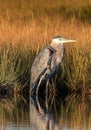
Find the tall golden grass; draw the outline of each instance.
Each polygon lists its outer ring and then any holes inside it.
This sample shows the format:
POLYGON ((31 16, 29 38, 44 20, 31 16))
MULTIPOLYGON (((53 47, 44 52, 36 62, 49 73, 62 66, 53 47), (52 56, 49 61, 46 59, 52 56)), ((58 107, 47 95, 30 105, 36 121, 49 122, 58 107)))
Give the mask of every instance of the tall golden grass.
MULTIPOLYGON (((51 18, 46 16, 45 18, 42 17, 36 21, 36 19, 29 20, 27 23, 22 23, 22 21, 21 21, 18 23, 17 21, 11 24, 10 23, 9 21, 5 21, 3 20, 0 24, 0 42, 1 46, 6 45, 12 44, 13 48, 18 48, 18 46, 21 46, 22 48, 26 48, 25 51, 27 48, 28 46, 32 52, 32 54, 31 55, 39 52, 39 50, 46 46, 53 37, 57 35, 61 35, 61 36, 70 38, 78 40, 76 41, 78 42, 74 43, 65 44, 66 52, 64 59, 64 68, 63 66, 64 71, 64 75, 66 79, 66 85, 74 89, 74 86, 76 89, 77 85, 76 87, 77 83, 79 86, 77 87, 82 86, 79 84, 81 83, 83 87, 83 83, 89 84, 88 83, 88 79, 90 78, 90 74, 91 56, 91 43, 90 45, 91 39, 91 25, 86 23, 82 23, 81 21, 77 21, 77 20, 73 18, 65 21, 64 19, 59 17, 59 16, 55 18, 56 17, 51 18)), ((32 62, 34 58, 35 57, 32 57, 32 62)), ((22 55, 23 57, 23 52, 22 55)))
MULTIPOLYGON (((54 0, 52 3, 52 6, 50 2, 45 2, 41 0, 35 2, 33 1, 29 3, 24 0, 15 3, 15 1, 13 0, 10 4, 9 0, 8 1, 4 0, 4 2, 0 1, 1 10, 0 19, 0 48, 1 46, 0 53, 2 54, 0 57, 1 75, 0 79, 1 83, 5 83, 10 82, 23 80, 25 81, 30 79, 30 74, 29 74, 31 67, 30 67, 35 56, 43 47, 45 47, 54 36, 59 35, 73 39, 75 39, 78 41, 75 43, 70 43, 66 45, 65 44, 66 52, 64 57, 63 68, 62 66, 63 72, 62 79, 61 77, 61 82, 66 85, 70 89, 75 90, 79 89, 84 90, 88 90, 89 87, 90 89, 91 77, 91 43, 90 45, 91 39, 91 24, 87 22, 83 22, 79 19, 80 18, 76 19, 76 15, 72 15, 72 17, 67 19, 68 18, 64 16, 68 16, 65 12, 64 15, 59 15, 63 13, 53 11, 52 9, 60 8, 64 5, 66 9, 72 8, 75 3, 77 5, 73 8, 77 8, 77 9, 80 14, 80 8, 85 7, 87 8, 91 1, 87 1, 85 5, 83 1, 83 0, 79 4, 74 0, 70 5, 69 2, 65 0, 65 4, 62 3, 64 2, 59 2, 59 1, 55 4, 54 0), (48 13, 49 9, 51 11, 52 10, 52 13, 48 13), (6 51, 5 47, 8 48, 8 52, 6 51), (7 67, 6 68, 5 70, 3 66, 7 67), (11 80, 11 77, 13 77, 13 80, 11 80), (5 54, 4 52, 3 50, 5 50, 5 54), (11 73, 10 78, 9 76, 11 73), (9 80, 7 80, 8 78, 9 77, 9 80), (5 6, 2 5, 4 4, 5 6)), ((74 11, 73 14, 75 14, 74 11)))

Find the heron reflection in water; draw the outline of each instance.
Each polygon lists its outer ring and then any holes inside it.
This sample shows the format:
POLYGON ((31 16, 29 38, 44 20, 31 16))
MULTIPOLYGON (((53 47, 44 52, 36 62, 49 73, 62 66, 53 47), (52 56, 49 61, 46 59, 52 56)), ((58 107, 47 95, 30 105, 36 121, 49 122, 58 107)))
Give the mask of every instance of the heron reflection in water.
POLYGON ((39 53, 36 57, 33 63, 31 70, 31 81, 30 88, 31 94, 32 94, 36 93, 34 94, 38 95, 40 86, 41 85, 45 82, 46 82, 46 94, 48 91, 48 86, 50 78, 56 73, 58 72, 61 62, 62 63, 64 52, 64 43, 75 42, 77 41, 75 40, 67 39, 60 36, 57 36, 55 37, 51 40, 50 45, 46 47, 42 50, 39 53))

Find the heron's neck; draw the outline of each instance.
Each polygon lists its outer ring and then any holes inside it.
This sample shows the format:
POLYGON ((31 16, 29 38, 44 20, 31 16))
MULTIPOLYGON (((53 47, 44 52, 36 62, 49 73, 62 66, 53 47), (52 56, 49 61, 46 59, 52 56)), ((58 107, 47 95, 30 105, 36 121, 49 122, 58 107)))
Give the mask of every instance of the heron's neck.
POLYGON ((60 43, 61 44, 51 43, 51 45, 56 51, 56 52, 53 58, 55 58, 57 63, 61 63, 61 62, 63 58, 64 48, 64 44, 60 43))
POLYGON ((64 49, 64 44, 62 43, 57 44, 57 43, 52 42, 51 45, 53 48, 59 52, 60 52, 60 50, 64 49))

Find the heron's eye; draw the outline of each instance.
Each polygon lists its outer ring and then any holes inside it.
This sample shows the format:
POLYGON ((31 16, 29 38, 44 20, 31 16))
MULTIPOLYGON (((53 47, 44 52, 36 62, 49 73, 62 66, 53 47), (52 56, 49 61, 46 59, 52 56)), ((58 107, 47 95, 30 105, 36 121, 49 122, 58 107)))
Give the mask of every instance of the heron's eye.
POLYGON ((59 38, 59 40, 62 40, 62 38, 59 38))

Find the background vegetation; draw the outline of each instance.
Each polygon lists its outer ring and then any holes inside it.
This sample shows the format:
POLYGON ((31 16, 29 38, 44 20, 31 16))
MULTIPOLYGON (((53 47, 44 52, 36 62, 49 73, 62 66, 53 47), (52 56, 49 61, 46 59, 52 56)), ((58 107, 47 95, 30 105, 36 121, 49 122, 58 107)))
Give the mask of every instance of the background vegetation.
POLYGON ((59 79, 56 80, 60 82, 61 82, 62 85, 66 85, 70 90, 79 90, 79 89, 86 92, 86 93, 90 93, 91 83, 91 27, 91 1, 89 0, 86 1, 82 0, 77 0, 79 1, 73 0, 70 1, 66 0, 62 1, 58 0, 55 3, 55 0, 15 0, 9 1, 11 0, 0 0, 0 82, 1 86, 4 84, 12 84, 18 89, 20 85, 22 89, 26 86, 29 86, 30 78, 30 73, 31 65, 33 61, 35 56, 39 51, 41 49, 49 43, 49 42, 54 36, 59 35, 77 40, 77 43, 73 43, 65 44, 66 52, 64 59, 63 65, 62 66, 63 72, 59 79))

